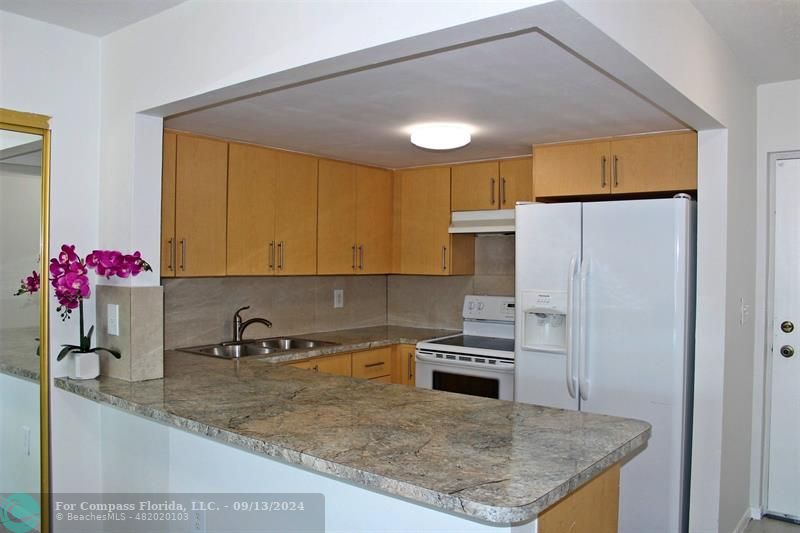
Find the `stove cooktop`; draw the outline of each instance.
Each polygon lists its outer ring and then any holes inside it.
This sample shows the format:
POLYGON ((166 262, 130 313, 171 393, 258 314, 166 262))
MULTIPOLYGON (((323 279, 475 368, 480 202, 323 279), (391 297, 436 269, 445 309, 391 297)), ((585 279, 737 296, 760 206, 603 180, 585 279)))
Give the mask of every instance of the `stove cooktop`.
POLYGON ((429 341, 430 344, 478 349, 512 352, 514 352, 514 339, 509 339, 493 337, 489 337, 470 335, 459 335, 451 337, 429 341))

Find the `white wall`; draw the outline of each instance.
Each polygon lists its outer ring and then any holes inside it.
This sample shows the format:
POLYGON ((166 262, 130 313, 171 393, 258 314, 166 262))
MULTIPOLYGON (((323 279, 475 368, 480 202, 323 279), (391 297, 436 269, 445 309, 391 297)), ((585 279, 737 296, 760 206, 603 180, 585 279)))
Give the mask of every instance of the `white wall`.
POLYGON ((757 199, 758 206, 757 229, 757 280, 754 318, 756 326, 756 335, 753 379, 754 385, 752 458, 751 475, 754 481, 751 488, 751 497, 754 507, 759 508, 763 505, 761 490, 761 472, 764 453, 762 440, 764 425, 764 390, 766 361, 771 338, 767 332, 766 322, 768 251, 768 155, 775 152, 800 151, 800 79, 785 82, 760 85, 757 91, 758 112, 757 123, 757 199))
MULTIPOLYGON (((73 243, 84 255, 96 247, 98 230, 99 90, 99 39, 59 27, 0 11, 0 107, 51 116, 52 141, 51 152, 51 256, 64 243, 73 243)), ((70 424, 58 395, 54 392, 51 405, 53 448, 53 490, 58 491, 69 481, 81 483, 93 475, 92 448, 97 442, 85 439, 77 450, 70 447, 70 424), (81 477, 65 476, 61 469, 67 467, 80 472, 82 465, 86 473, 81 477), (89 458, 88 463, 79 463, 79 457, 89 458)), ((51 369, 53 375, 66 375, 65 363, 57 364, 54 359, 59 345, 77 340, 77 320, 62 324, 55 310, 54 301, 51 297, 50 332, 51 369)), ((94 308, 91 304, 87 308, 87 322, 94 323, 94 308)))
POLYGON ((9 328, 34 327, 39 325, 39 314, 38 295, 13 295, 20 287, 20 279, 31 275, 32 270, 38 270, 41 184, 39 167, 8 166, 0 164, 0 330, 9 328))

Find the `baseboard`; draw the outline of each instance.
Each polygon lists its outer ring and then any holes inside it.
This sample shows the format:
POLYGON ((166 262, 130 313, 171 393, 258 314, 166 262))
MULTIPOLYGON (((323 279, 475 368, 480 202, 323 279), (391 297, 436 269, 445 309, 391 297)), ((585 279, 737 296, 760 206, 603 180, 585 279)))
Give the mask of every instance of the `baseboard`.
POLYGON ((748 508, 738 522, 735 528, 732 533, 744 533, 746 528, 749 523, 751 519, 752 513, 752 508, 748 508))
POLYGON ((751 518, 754 520, 758 520, 762 519, 763 515, 763 509, 759 507, 751 507, 750 514, 751 518))

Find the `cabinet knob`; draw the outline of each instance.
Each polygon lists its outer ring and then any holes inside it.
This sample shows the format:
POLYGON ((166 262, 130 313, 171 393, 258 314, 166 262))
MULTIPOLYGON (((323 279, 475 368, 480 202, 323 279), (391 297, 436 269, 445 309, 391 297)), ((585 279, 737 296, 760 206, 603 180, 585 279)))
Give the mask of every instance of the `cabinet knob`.
POLYGON ((780 354, 785 358, 791 358, 794 354, 794 348, 789 345, 785 345, 780 348, 780 354))
POLYGON ((790 321, 783 321, 780 327, 783 332, 789 334, 787 333, 792 333, 794 329, 794 324, 790 321))

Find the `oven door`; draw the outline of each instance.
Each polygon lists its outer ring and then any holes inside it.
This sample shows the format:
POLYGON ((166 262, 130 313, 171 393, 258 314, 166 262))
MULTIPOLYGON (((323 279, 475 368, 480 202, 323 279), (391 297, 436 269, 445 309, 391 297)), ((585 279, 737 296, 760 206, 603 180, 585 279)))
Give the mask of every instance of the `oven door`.
POLYGON ((432 361, 426 357, 422 357, 417 352, 416 361, 416 387, 505 400, 513 400, 514 392, 514 366, 510 365, 493 368, 485 368, 481 365, 438 360, 432 361))

